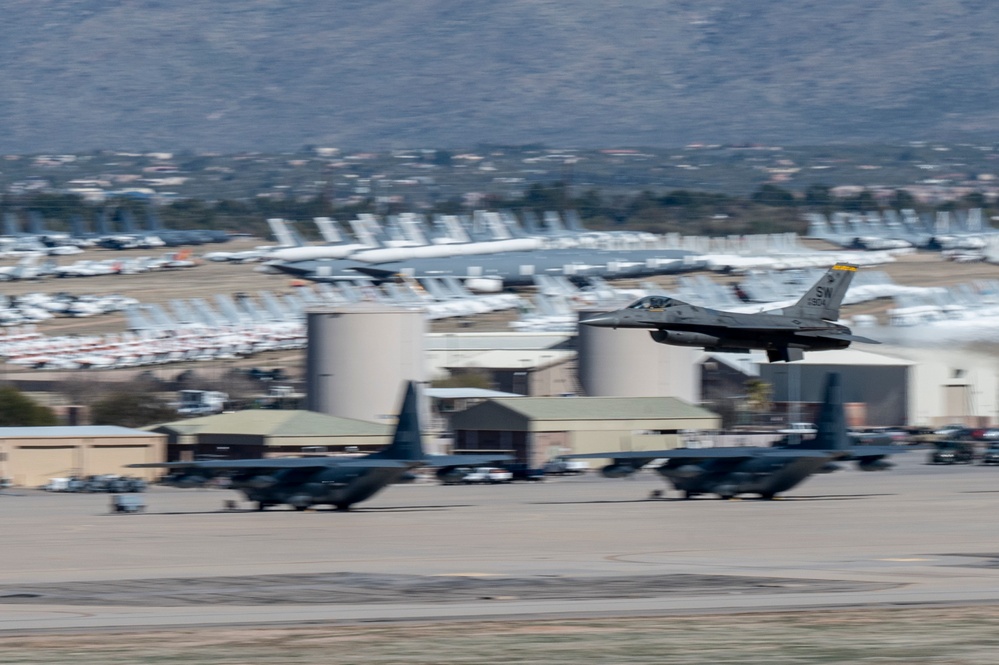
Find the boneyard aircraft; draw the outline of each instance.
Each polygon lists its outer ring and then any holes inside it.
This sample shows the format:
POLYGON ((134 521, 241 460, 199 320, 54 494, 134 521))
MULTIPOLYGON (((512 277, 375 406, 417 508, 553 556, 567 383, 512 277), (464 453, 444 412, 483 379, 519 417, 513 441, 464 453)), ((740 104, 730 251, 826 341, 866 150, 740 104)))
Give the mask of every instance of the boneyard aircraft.
POLYGON ((439 474, 460 466, 475 466, 510 459, 507 455, 452 455, 428 456, 423 452, 415 384, 411 381, 407 387, 391 444, 383 450, 359 458, 327 457, 254 459, 134 464, 130 468, 168 468, 172 472, 164 478, 164 484, 185 488, 201 487, 216 477, 230 478, 232 488, 240 490, 262 510, 274 505, 288 504, 301 511, 314 505, 329 504, 340 510, 348 510, 351 505, 366 500, 387 486, 402 479, 413 469, 426 466, 440 468, 439 474))
POLYGON ((705 494, 715 494, 726 500, 740 494, 757 494, 765 499, 772 499, 778 494, 791 489, 813 474, 831 472, 838 469, 836 461, 856 461, 860 470, 869 471, 883 470, 893 466, 884 457, 912 450, 904 446, 852 445, 847 431, 838 373, 829 373, 827 381, 825 400, 820 413, 816 437, 797 444, 780 447, 729 447, 593 453, 563 456, 569 458, 609 458, 614 462, 601 470, 604 476, 613 478, 629 476, 654 460, 661 459, 665 462, 655 470, 687 498, 705 494))
POLYGON ((722 311, 688 304, 665 296, 647 296, 623 309, 590 317, 580 322, 592 326, 618 328, 650 328, 652 339, 658 343, 698 347, 717 352, 742 352, 752 349, 766 350, 770 362, 801 360, 805 351, 847 348, 851 342, 880 343, 854 334, 848 327, 834 323, 839 317, 839 308, 856 270, 856 266, 837 263, 794 305, 765 313, 742 313, 722 311))

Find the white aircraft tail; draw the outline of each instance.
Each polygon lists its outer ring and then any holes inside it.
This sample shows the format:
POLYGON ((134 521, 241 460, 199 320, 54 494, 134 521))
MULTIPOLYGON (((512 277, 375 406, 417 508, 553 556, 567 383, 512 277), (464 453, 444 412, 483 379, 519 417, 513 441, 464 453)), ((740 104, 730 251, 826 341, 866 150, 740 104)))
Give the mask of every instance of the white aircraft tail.
POLYGON ((316 225, 324 241, 329 244, 339 244, 343 242, 342 236, 334 221, 327 217, 315 217, 313 221, 316 225))
POLYGON ((378 240, 373 229, 377 229, 378 225, 374 215, 363 213, 358 215, 357 219, 351 220, 349 223, 355 236, 359 242, 370 247, 377 247, 381 244, 378 240))
POLYGON ((267 222, 271 229, 273 235, 281 247, 291 247, 300 246, 289 229, 285 220, 280 218, 268 218, 267 222))

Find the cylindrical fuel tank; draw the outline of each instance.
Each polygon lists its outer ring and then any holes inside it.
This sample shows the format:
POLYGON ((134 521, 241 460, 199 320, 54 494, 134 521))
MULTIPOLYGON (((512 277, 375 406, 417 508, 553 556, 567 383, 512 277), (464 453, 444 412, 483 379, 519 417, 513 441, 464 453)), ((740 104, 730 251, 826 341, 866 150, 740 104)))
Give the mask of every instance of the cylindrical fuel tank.
POLYGON ((358 303, 346 306, 310 309, 307 313, 306 389, 308 409, 337 416, 376 422, 392 422, 396 415, 405 381, 425 381, 424 339, 426 332, 426 320, 421 310, 373 303, 358 303))
MULTIPOLYGON (((617 329, 580 325, 578 337, 578 370, 581 387, 587 396, 620 396, 629 397, 652 396, 672 396, 694 404, 700 402, 700 374, 697 359, 705 353, 701 349, 656 343, 645 329, 617 329)), ((580 311, 580 320, 602 312, 594 311, 580 311)))

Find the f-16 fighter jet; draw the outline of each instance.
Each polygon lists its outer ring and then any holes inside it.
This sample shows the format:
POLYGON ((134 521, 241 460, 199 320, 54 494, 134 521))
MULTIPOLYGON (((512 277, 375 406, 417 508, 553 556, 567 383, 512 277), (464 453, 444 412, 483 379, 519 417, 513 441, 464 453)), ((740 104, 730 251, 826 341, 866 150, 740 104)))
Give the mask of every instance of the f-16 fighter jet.
POLYGON ((623 309, 593 316, 580 322, 586 325, 615 328, 648 328, 654 342, 683 346, 701 347, 708 351, 725 352, 743 352, 753 349, 766 350, 770 362, 802 360, 803 352, 846 348, 853 342, 880 343, 874 340, 852 334, 850 328, 834 322, 839 318, 839 307, 857 269, 854 265, 836 264, 797 303, 789 307, 761 313, 742 313, 717 310, 693 305, 664 296, 647 296, 623 309))

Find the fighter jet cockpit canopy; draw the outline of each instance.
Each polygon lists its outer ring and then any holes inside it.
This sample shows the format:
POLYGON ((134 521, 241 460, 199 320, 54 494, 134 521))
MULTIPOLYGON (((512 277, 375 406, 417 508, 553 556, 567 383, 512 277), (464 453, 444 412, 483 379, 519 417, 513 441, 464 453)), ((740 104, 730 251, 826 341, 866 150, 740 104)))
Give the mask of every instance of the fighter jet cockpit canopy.
POLYGON ((647 296, 640 299, 627 307, 627 309, 648 311, 653 310, 659 310, 678 305, 684 303, 665 296, 647 296))

